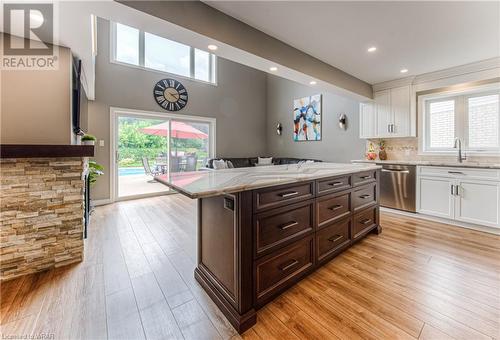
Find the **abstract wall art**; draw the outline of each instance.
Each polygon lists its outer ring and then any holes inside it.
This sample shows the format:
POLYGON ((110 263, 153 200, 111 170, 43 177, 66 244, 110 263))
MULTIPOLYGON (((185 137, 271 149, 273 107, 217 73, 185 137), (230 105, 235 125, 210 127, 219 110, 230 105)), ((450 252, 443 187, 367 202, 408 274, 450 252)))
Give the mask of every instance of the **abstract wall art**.
POLYGON ((294 120, 294 136, 293 134, 294 141, 321 141, 321 129, 322 107, 322 95, 320 94, 309 96, 294 100, 293 118, 294 120))

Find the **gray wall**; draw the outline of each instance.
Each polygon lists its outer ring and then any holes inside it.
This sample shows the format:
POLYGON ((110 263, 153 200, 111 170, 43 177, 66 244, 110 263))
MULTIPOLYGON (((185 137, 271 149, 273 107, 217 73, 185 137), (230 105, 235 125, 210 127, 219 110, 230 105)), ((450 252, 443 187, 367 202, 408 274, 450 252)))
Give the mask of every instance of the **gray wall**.
POLYGON ((359 102, 342 96, 323 92, 310 86, 306 86, 272 75, 267 75, 267 82, 267 151, 271 156, 315 158, 325 161, 340 162, 348 162, 353 159, 359 159, 364 152, 365 142, 359 138, 359 102), (298 142, 293 141, 293 100, 318 93, 323 94, 322 117, 322 141, 298 142), (345 113, 348 117, 348 127, 346 131, 339 129, 337 122, 337 118, 340 113, 345 113), (279 121, 283 127, 283 133, 279 137, 275 131, 275 126, 279 121))
MULTIPOLYGON (((217 72, 218 86, 211 85, 185 79, 179 79, 189 91, 189 103, 179 114, 213 117, 217 119, 217 155, 221 157, 262 155, 266 153, 266 74, 230 61, 218 58, 217 72)), ((96 100, 89 102, 89 122, 88 129, 89 133, 96 135, 97 139, 106 141, 104 147, 97 146, 95 159, 106 167, 105 175, 99 179, 92 191, 93 199, 105 199, 110 197, 110 156, 109 152, 110 134, 110 106, 133 109, 163 112, 155 102, 152 95, 152 89, 157 81, 168 76, 161 73, 110 63, 109 50, 109 21, 98 19, 98 53, 96 63, 96 100)))
MULTIPOLYGON (((63 145, 72 143, 71 100, 71 81, 72 59, 71 52, 68 48, 57 46, 53 47, 58 50, 58 66, 52 70, 0 70, 0 142, 6 144, 59 144, 63 145)), ((0 32, 0 44, 2 44, 4 34, 0 32)), ((12 37, 14 41, 22 38, 12 37)))

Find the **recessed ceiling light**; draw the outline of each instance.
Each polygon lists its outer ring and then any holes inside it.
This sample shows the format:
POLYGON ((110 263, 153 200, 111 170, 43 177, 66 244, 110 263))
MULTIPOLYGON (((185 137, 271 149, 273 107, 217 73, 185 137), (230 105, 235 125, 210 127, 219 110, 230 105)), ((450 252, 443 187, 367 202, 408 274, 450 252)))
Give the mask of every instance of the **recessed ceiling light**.
POLYGON ((269 70, 273 72, 277 71, 279 69, 277 67, 273 66, 274 67, 270 67, 269 70))
POLYGON ((401 69, 400 72, 403 73, 407 73, 408 71, 408 69, 404 68, 405 69, 401 69))
POLYGON ((377 47, 373 46, 367 49, 367 51, 371 53, 376 51, 377 49, 377 47))
POLYGON ((210 50, 214 51, 218 49, 218 46, 214 45, 215 44, 211 44, 207 46, 209 50, 210 50))
POLYGON ((314 81, 310 81, 309 84, 312 85, 316 85, 317 83, 317 82, 313 80, 314 81))

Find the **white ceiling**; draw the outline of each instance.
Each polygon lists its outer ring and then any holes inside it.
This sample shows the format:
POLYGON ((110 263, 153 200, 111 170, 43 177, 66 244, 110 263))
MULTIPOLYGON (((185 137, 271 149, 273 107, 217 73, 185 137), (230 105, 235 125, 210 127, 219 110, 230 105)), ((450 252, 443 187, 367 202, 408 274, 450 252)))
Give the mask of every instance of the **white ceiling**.
POLYGON ((403 77, 422 74, 500 56, 500 2, 391 2, 279 1, 204 1, 209 5, 329 64, 372 84, 403 77), (376 53, 366 53, 369 46, 377 46, 376 53), (410 70, 405 75, 399 72, 404 68, 410 70))
MULTIPOLYGON (((94 99, 95 91, 95 60, 92 50, 91 15, 126 24, 157 35, 193 46, 200 49, 206 49, 208 44, 216 44, 219 48, 216 53, 219 56, 254 68, 268 73, 270 64, 279 66, 279 76, 307 85, 312 78, 308 75, 275 63, 271 63, 267 60, 213 39, 196 33, 161 19, 136 10, 112 0, 102 1, 55 1, 55 22, 57 34, 56 44, 71 48, 72 52, 82 60, 84 75, 84 85, 89 99, 94 99)), ((338 87, 336 85, 317 80, 316 88, 330 92, 345 95, 358 100, 365 100, 366 98, 338 87)), ((2 18, 0 14, 0 27, 2 27, 2 18)), ((97 49, 97 54, 101 52, 97 49)))

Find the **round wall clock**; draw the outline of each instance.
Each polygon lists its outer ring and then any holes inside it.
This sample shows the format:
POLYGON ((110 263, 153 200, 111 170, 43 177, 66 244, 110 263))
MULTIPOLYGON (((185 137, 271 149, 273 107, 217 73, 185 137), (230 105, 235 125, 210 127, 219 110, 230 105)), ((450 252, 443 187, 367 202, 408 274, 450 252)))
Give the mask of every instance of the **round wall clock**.
POLYGON ((166 78, 168 79, 163 79, 156 83, 153 94, 156 101, 163 109, 170 111, 179 111, 187 105, 188 98, 188 94, 186 89, 181 83, 176 80, 166 78))

